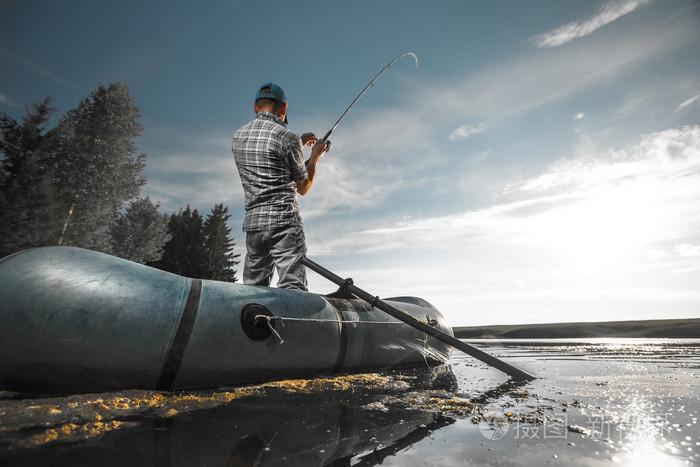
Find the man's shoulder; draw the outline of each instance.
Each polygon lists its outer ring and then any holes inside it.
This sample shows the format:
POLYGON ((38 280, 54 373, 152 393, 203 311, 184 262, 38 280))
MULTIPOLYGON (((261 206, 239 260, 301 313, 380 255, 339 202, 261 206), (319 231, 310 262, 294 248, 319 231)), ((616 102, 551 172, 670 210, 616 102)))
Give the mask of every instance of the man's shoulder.
POLYGON ((279 129, 281 137, 289 141, 295 141, 299 139, 299 137, 293 132, 286 127, 278 124, 279 129))
POLYGON ((273 121, 268 123, 269 135, 270 139, 274 139, 279 143, 287 147, 291 145, 296 141, 299 141, 299 137, 285 126, 273 121))
POLYGON ((249 121, 237 129, 234 133, 234 137, 242 135, 249 132, 254 124, 256 120, 254 119, 249 121))
POLYGON ((290 141, 294 141, 300 138, 285 126, 276 122, 271 120, 255 118, 237 129, 234 133, 234 137, 246 135, 252 132, 269 132, 271 136, 290 141))

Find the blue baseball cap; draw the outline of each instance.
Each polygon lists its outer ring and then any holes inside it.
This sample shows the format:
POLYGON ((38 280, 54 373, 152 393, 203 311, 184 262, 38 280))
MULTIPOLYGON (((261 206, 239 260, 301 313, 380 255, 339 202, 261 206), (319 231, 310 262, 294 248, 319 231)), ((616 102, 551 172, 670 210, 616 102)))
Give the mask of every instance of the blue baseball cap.
MULTIPOLYGON (((277 101, 277 102, 288 103, 286 95, 284 91, 280 86, 272 82, 268 82, 261 85, 258 90, 256 94, 255 101, 262 99, 269 99, 277 101)), ((288 120, 285 114, 285 118, 284 122, 288 124, 288 120)))

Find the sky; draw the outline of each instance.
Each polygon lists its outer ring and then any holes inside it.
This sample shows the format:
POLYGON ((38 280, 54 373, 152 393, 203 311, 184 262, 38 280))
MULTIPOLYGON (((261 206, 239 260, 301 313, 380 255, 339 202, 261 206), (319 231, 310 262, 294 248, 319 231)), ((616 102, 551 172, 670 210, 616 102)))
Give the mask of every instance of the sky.
MULTIPOLYGON (((396 55, 413 50, 421 62, 418 70, 410 59, 399 61, 374 85, 333 134, 333 149, 320 161, 312 190, 300 200, 310 257, 372 293, 382 296, 415 295, 432 302, 455 325, 470 325, 700 317, 700 2, 688 0, 493 1, 197 2, 175 1, 64 2, 23 0, 0 2, 0 111, 19 118, 28 104, 51 95, 58 115, 70 109, 100 83, 126 82, 142 112, 144 130, 136 145, 148 156, 144 192, 170 213, 187 204, 206 212, 219 201, 230 206, 230 226, 242 253, 243 193, 230 149, 233 131, 253 118, 252 103, 257 86, 269 80, 280 84, 288 94, 291 131, 324 134, 373 74, 396 55)), ((335 286, 310 272, 310 290, 329 293, 335 286)))

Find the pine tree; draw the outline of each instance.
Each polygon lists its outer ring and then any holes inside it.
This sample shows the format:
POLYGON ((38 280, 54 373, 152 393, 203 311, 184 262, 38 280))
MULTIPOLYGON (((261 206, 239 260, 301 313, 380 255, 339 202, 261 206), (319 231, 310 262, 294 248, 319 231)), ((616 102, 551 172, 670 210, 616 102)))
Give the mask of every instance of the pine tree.
POLYGON ((204 224, 204 233, 205 249, 207 253, 207 269, 205 277, 208 279, 231 282, 237 282, 236 272, 233 267, 241 262, 236 260, 241 254, 235 254, 233 250, 235 243, 230 237, 231 229, 226 225, 231 216, 228 212, 228 208, 221 204, 216 204, 207 217, 204 224))
POLYGON ((150 198, 137 198, 122 212, 118 216, 110 231, 112 254, 133 261, 141 263, 156 261, 162 257, 165 243, 171 238, 168 232, 168 217, 158 211, 158 204, 152 203, 150 198))
POLYGON ((0 117, 0 152, 3 156, 0 160, 0 257, 27 248, 49 244, 56 238, 60 223, 59 205, 55 180, 55 172, 51 163, 52 151, 55 140, 55 132, 46 128, 53 110, 50 106, 50 98, 45 98, 42 102, 31 107, 21 122, 14 119, 3 113, 0 117))
POLYGON ((61 187, 60 194, 63 223, 58 243, 78 246, 109 252, 111 247, 109 232, 123 203, 136 197, 145 181, 141 174, 144 167, 145 155, 136 155, 134 140, 141 132, 140 112, 134 103, 125 84, 116 83, 105 86, 99 86, 73 110, 61 118, 56 131, 54 163, 57 186, 61 187))
POLYGON ((204 245, 203 219, 196 209, 192 210, 189 205, 184 209, 171 216, 168 222, 168 232, 171 237, 165 244, 163 254, 160 260, 149 265, 174 273, 195 278, 206 278, 207 264, 207 256, 204 245))

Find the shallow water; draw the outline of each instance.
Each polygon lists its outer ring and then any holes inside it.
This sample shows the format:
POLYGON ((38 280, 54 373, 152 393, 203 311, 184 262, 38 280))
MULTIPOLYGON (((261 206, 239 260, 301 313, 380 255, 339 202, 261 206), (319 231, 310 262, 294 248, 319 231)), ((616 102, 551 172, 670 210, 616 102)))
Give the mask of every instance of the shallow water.
POLYGON ((172 394, 144 391, 43 398, 7 393, 0 394, 0 465, 33 465, 379 465, 700 465, 700 339, 554 339, 550 340, 477 340, 469 341, 538 375, 540 379, 522 386, 507 385, 504 375, 456 352, 447 367, 379 375, 355 375, 333 378, 281 382, 215 391, 172 394))

